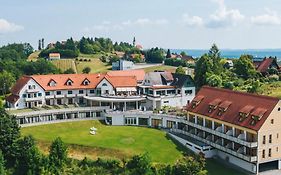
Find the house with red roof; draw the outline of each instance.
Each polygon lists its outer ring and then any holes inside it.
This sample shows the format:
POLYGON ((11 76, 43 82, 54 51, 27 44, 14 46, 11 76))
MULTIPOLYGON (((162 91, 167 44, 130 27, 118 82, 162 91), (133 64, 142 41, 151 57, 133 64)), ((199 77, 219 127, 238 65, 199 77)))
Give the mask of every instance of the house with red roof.
POLYGON ((278 165, 278 168, 281 168, 281 140, 280 135, 281 117, 281 101, 277 98, 271 97, 223 89, 203 86, 192 101, 187 106, 188 114, 185 121, 178 123, 178 128, 174 131, 186 135, 213 148, 213 155, 225 161, 235 165, 247 171, 254 173, 259 172, 259 168, 268 163, 272 163, 278 165))
POLYGON ((280 73, 281 69, 277 62, 277 59, 272 57, 268 57, 270 58, 265 58, 261 61, 254 61, 254 65, 255 65, 257 71, 264 75, 268 75, 270 70, 271 69, 275 69, 278 73, 279 71, 280 73))

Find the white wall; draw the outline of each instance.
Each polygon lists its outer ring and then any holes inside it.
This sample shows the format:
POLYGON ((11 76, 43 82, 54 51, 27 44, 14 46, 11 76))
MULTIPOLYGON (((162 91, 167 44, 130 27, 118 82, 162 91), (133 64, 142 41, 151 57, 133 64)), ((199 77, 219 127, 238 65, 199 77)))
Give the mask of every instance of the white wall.
POLYGON ((39 99, 41 99, 42 103, 42 105, 45 104, 45 92, 42 87, 37 84, 33 79, 30 79, 22 89, 20 90, 19 95, 20 98, 19 99, 15 104, 15 108, 18 109, 26 108, 26 106, 25 102, 26 102, 25 98, 23 98, 23 94, 27 94, 27 92, 26 92, 28 89, 29 85, 35 85, 35 89, 38 90, 37 94, 40 93, 43 95, 40 97, 36 97, 39 99))
POLYGON ((114 94, 115 96, 115 92, 113 87, 105 78, 97 85, 98 86, 96 87, 101 89, 101 94, 105 94, 106 90, 108 90, 109 94, 114 94), (105 83, 107 86, 101 86, 105 83))

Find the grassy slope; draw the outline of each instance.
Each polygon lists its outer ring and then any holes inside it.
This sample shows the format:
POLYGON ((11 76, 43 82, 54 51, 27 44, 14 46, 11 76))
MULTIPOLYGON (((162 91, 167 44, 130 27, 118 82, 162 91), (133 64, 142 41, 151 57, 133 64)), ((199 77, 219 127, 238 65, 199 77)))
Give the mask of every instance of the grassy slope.
POLYGON ((58 68, 63 71, 67 70, 67 69, 71 68, 76 72, 77 72, 75 64, 73 59, 62 59, 58 60, 52 60, 51 62, 58 68))
POLYGON ((67 144, 74 144, 97 148, 94 151, 102 151, 97 155, 111 156, 121 158, 117 155, 128 156, 145 152, 149 152, 154 162, 169 163, 173 163, 183 154, 178 150, 176 145, 170 140, 166 138, 166 134, 160 130, 138 127, 111 126, 107 126, 103 125, 97 121, 83 121, 81 122, 73 122, 39 126, 36 127, 22 128, 22 134, 24 135, 31 134, 38 140, 42 143, 51 141, 59 135, 67 144), (99 129, 97 135, 89 135, 89 129, 93 126, 99 129), (106 148, 107 152, 105 150, 100 148, 106 148), (107 153, 110 155, 103 155, 107 153))
POLYGON ((29 56, 27 60, 30 61, 37 61, 40 51, 36 51, 31 54, 29 56))
POLYGON ((281 81, 277 81, 279 82, 273 82, 269 84, 265 84, 261 87, 262 91, 263 96, 264 95, 267 95, 280 98, 281 100, 281 81))
MULTIPOLYGON (((131 157, 132 155, 142 153, 147 151, 152 157, 152 161, 162 163, 173 163, 182 156, 183 150, 182 146, 175 144, 171 139, 167 138, 165 133, 159 130, 139 127, 111 126, 106 126, 97 121, 83 121, 79 122, 74 122, 55 124, 24 128, 21 129, 23 135, 31 134, 36 138, 38 145, 43 152, 47 153, 51 142, 55 137, 60 136, 69 146, 69 156, 79 159, 82 159, 86 156, 95 160, 98 157, 112 157, 120 159, 131 157), (98 130, 97 135, 90 135, 88 129, 94 125, 98 130)), ((207 159, 207 169, 209 175, 222 175, 226 174, 233 175, 243 174, 212 159, 207 159)))

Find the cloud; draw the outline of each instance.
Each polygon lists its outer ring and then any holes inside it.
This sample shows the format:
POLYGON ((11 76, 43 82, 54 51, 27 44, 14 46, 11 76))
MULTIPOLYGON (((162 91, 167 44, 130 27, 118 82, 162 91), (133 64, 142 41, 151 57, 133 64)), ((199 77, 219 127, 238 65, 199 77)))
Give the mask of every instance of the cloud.
POLYGON ((225 4, 224 1, 225 0, 211 0, 214 2, 218 5, 218 9, 214 12, 216 13, 210 15, 210 18, 207 24, 205 25, 208 27, 215 28, 231 26, 234 26, 245 19, 245 16, 241 14, 239 10, 237 9, 228 9, 225 4))
POLYGON ((134 27, 139 26, 137 27, 155 26, 164 25, 169 23, 169 21, 165 19, 158 19, 154 20, 147 18, 137 18, 139 19, 132 20, 128 20, 118 23, 113 23, 109 21, 104 21, 100 24, 95 25, 91 27, 86 27, 82 30, 87 33, 94 31, 101 31, 122 30, 129 27, 134 27))
POLYGON ((281 23, 281 18, 277 13, 276 11, 271 11, 270 9, 266 9, 267 12, 264 14, 256 16, 252 16, 250 20, 252 21, 250 22, 256 25, 280 25, 281 23))
POLYGON ((188 26, 203 26, 204 24, 204 22, 202 18, 198 16, 191 16, 187 14, 183 14, 182 16, 182 20, 183 24, 187 25, 188 26))
POLYGON ((8 21, 4 19, 0 19, 0 33, 8 33, 20 31, 24 29, 24 27, 19 25, 17 25, 8 21))

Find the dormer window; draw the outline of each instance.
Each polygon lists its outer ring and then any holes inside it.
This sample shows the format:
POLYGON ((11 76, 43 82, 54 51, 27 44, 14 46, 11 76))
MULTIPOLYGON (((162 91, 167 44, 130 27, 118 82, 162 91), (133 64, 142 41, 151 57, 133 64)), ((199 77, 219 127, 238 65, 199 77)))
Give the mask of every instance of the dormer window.
POLYGON ((220 99, 217 99, 213 100, 213 101, 209 103, 209 108, 208 112, 210 113, 215 110, 220 103, 222 101, 220 99))
POLYGON ((55 87, 57 83, 55 83, 57 82, 53 80, 53 79, 51 79, 48 84, 48 86, 54 87, 54 85, 55 87))
POLYGON ((65 84, 65 85, 70 86, 72 86, 73 82, 71 79, 68 79, 65 84))
POLYGON ((193 109, 200 104, 200 103, 203 99, 205 97, 200 95, 198 96, 197 96, 193 99, 192 103, 192 107, 193 109))
POLYGON ((244 107, 239 111, 239 121, 241 122, 245 120, 249 115, 250 113, 254 108, 254 106, 248 105, 244 107))
POLYGON ((86 86, 90 84, 90 82, 87 78, 85 79, 84 80, 82 84, 86 86))
POLYGON ((216 115, 220 116, 225 112, 226 112, 228 108, 229 108, 232 103, 231 101, 223 101, 222 103, 218 105, 218 114, 216 115))
POLYGON ((260 121, 262 117, 263 117, 267 110, 267 109, 262 108, 258 108, 256 109, 251 113, 251 117, 252 119, 251 124, 254 125, 259 121, 260 121))

